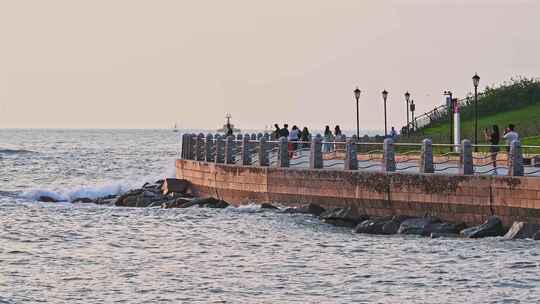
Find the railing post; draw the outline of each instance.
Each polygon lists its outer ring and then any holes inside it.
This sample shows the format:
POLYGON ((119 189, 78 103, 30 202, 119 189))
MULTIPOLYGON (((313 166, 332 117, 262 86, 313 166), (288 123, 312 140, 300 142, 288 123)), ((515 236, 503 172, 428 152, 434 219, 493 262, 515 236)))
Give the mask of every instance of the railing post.
POLYGON ((225 163, 228 164, 234 164, 235 162, 234 155, 235 145, 235 141, 234 136, 229 136, 226 138, 225 147, 225 163))
POLYGON ((288 151, 288 139, 285 137, 281 137, 279 140, 278 162, 278 167, 289 167, 290 163, 288 151))
POLYGON ((471 141, 467 139, 463 139, 461 143, 460 164, 460 174, 465 175, 473 175, 474 173, 474 168, 473 151, 471 141))
POLYGON ((253 141, 257 140, 257 134, 253 133, 251 135, 251 140, 253 141))
POLYGON ((225 143, 221 135, 216 135, 215 146, 215 162, 218 163, 224 163, 225 161, 225 143))
POLYGON ((356 146, 356 142, 351 138, 350 138, 346 140, 346 149, 345 164, 344 169, 347 170, 357 170, 358 168, 358 163, 356 146))
POLYGON ((320 134, 317 134, 316 136, 312 138, 312 141, 310 149, 310 156, 309 165, 311 169, 318 169, 323 168, 322 142, 322 138, 320 134))
POLYGON ((187 150, 187 134, 183 133, 181 138, 182 142, 181 147, 181 158, 184 159, 188 159, 186 158, 187 150))
POLYGON ((264 136, 263 135, 262 133, 257 133, 255 141, 256 140, 261 140, 259 139, 264 136))
POLYGON ((268 148, 267 137, 263 136, 262 135, 259 139, 259 149, 258 153, 259 163, 260 166, 268 166, 270 165, 269 158, 269 153, 268 148))
POLYGON ((422 142, 421 154, 420 163, 420 173, 434 173, 433 152, 431 139, 424 139, 422 142))
POLYGON ((385 138, 387 139, 384 139, 383 148, 383 171, 388 172, 392 172, 396 171, 395 152, 393 139, 389 138, 385 138))
POLYGON ((205 157, 204 153, 205 145, 205 137, 203 133, 199 133, 196 140, 196 160, 199 161, 204 161, 205 157))
POLYGON ((214 162, 215 160, 213 148, 214 147, 213 136, 213 135, 209 133, 209 134, 206 135, 205 146, 205 161, 208 162, 214 162))
POLYGON ((510 145, 509 159, 508 170, 508 176, 524 176, 524 167, 522 151, 521 144, 520 140, 513 140, 510 145))
POLYGON ((242 148, 241 152, 242 158, 242 165, 248 166, 251 165, 252 161, 251 155, 251 151, 250 136, 247 135, 243 137, 242 144, 242 148))
POLYGON ((197 147, 197 135, 193 133, 191 135, 190 133, 189 150, 189 159, 191 160, 195 160, 197 159, 196 155, 197 157, 196 151, 197 153, 196 145, 197 147))

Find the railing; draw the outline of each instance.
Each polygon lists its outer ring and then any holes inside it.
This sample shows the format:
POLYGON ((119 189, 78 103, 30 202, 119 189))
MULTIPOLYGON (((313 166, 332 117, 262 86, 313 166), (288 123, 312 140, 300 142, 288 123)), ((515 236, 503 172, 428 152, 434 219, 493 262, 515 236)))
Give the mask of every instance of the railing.
POLYGON ((397 143, 388 137, 383 143, 358 142, 356 137, 348 138, 341 136, 332 142, 324 141, 319 134, 310 141, 289 141, 284 137, 277 140, 271 140, 269 135, 260 133, 235 137, 223 137, 219 135, 187 134, 182 135, 181 158, 200 161, 248 166, 309 168, 310 169, 335 169, 417 173, 480 175, 540 176, 540 146, 522 146, 520 141, 513 141, 510 146, 473 145, 466 138, 460 145, 444 144, 433 144, 430 139, 425 139, 420 143, 397 143))

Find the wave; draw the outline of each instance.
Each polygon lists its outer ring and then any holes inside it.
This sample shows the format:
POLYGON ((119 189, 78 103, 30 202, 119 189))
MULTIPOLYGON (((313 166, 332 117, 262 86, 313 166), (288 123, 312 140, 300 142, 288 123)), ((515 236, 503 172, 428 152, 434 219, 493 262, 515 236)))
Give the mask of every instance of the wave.
POLYGON ((126 192, 131 189, 133 189, 132 185, 128 184, 114 183, 95 186, 85 186, 74 189, 57 190, 39 189, 35 189, 23 192, 20 197, 31 200, 37 201, 44 196, 49 197, 61 202, 70 202, 78 198, 87 198, 94 199, 111 195, 119 195, 126 192))
POLYGON ((168 167, 164 170, 163 174, 151 176, 141 179, 141 178, 104 183, 91 186, 84 186, 72 188, 54 190, 38 188, 29 190, 19 193, 19 197, 30 200, 37 201, 43 196, 47 196, 58 201, 70 202, 78 198, 84 198, 95 199, 112 195, 119 195, 133 189, 139 188, 146 183, 152 183, 160 179, 174 177, 176 173, 174 167, 168 167))
POLYGON ((7 156, 22 154, 33 154, 38 152, 22 149, 0 149, 0 156, 4 155, 7 156))

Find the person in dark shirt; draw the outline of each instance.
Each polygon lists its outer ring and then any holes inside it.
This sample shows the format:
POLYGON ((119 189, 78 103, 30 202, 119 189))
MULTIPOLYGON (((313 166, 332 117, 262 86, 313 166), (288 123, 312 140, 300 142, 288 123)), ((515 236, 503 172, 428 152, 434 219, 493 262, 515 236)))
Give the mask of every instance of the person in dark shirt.
POLYGON ((493 164, 494 170, 494 175, 497 175, 497 155, 500 150, 499 146, 500 138, 500 134, 499 129, 497 125, 493 125, 492 128, 491 132, 486 128, 484 131, 484 135, 486 140, 491 144, 490 149, 491 159, 493 164))
POLYGON ((289 135, 288 124, 284 124, 284 126, 280 131, 280 137, 284 137, 288 138, 289 135))

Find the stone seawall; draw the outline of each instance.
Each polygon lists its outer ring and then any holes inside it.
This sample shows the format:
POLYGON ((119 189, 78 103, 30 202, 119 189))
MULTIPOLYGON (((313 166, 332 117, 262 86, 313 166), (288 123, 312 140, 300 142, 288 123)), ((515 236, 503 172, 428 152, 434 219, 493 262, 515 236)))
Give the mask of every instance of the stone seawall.
POLYGON ((540 177, 474 176, 433 174, 388 173, 359 171, 261 167, 220 164, 189 160, 176 160, 176 177, 186 179, 192 183, 194 192, 198 195, 216 197, 237 205, 253 202, 260 203, 276 203, 288 206, 297 206, 309 203, 315 203, 327 208, 351 206, 364 214, 375 216, 404 215, 416 216, 433 215, 448 221, 464 222, 470 225, 480 224, 493 214, 499 216, 508 227, 515 221, 522 221, 540 224, 540 177))

